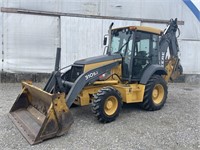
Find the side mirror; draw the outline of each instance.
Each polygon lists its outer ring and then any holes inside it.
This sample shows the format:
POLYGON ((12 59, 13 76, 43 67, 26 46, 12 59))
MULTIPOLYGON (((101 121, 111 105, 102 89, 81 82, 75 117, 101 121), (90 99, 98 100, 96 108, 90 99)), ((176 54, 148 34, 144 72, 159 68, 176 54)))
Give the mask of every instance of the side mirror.
POLYGON ((104 36, 103 45, 106 46, 108 45, 108 35, 106 35, 104 36))

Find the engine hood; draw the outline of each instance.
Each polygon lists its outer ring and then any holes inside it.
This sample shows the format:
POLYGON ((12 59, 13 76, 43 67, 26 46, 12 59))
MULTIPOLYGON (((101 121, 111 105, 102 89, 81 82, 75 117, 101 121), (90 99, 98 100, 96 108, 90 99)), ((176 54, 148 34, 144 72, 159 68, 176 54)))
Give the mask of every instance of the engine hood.
POLYGON ((109 61, 110 60, 121 59, 122 58, 120 54, 116 54, 114 55, 104 55, 93 57, 88 58, 79 60, 74 63, 74 64, 81 65, 92 64, 100 62, 109 61))

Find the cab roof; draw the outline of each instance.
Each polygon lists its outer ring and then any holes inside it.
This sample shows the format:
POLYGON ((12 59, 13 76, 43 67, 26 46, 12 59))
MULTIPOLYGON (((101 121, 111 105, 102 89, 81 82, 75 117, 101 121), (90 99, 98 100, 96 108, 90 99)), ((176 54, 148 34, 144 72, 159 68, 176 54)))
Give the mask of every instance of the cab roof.
POLYGON ((158 35, 162 35, 161 34, 163 31, 159 29, 145 26, 128 26, 126 27, 115 28, 111 30, 115 30, 129 28, 129 30, 135 30, 147 32, 153 33, 158 35))

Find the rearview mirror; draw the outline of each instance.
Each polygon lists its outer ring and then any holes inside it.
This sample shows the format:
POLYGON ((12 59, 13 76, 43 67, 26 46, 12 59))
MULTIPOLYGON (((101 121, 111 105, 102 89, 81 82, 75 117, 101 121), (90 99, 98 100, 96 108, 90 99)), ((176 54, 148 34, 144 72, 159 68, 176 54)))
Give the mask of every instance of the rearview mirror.
POLYGON ((108 35, 106 35, 104 36, 103 45, 106 46, 108 45, 108 35))

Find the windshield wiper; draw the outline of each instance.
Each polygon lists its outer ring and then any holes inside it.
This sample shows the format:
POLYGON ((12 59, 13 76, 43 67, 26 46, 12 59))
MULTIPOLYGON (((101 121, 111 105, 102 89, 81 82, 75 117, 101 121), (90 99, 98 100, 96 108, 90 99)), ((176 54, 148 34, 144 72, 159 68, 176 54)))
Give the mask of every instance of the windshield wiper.
POLYGON ((122 48, 128 44, 130 40, 132 35, 131 34, 128 38, 127 42, 122 45, 120 49, 115 53, 117 53, 121 52, 122 48))

